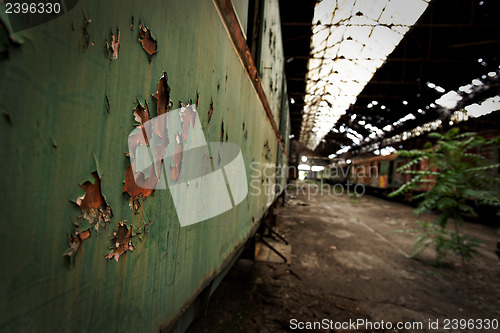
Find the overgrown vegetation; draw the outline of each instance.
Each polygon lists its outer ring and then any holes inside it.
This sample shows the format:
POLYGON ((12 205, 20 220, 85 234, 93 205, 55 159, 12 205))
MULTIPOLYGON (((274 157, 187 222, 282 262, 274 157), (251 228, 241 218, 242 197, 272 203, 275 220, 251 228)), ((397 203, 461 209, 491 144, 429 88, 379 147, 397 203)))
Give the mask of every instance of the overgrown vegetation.
POLYGON ((500 136, 490 141, 474 133, 460 133, 455 127, 444 134, 436 133, 429 134, 429 138, 436 138, 438 143, 432 147, 429 143, 421 150, 398 151, 399 155, 410 158, 410 161, 397 170, 413 176, 410 180, 388 196, 392 197, 400 194, 419 193, 412 198, 421 200, 415 212, 418 215, 426 211, 434 211, 438 213, 438 219, 433 223, 419 222, 420 228, 414 246, 414 250, 410 257, 414 257, 430 245, 435 246, 437 263, 451 252, 461 257, 463 263, 472 259, 482 241, 460 232, 459 228, 464 223, 463 215, 470 215, 477 216, 475 207, 483 205, 500 207, 500 200, 497 186, 499 179, 493 175, 492 169, 500 167, 500 164, 493 164, 487 159, 478 153, 481 148, 499 142, 500 136), (453 223, 454 228, 446 228, 450 219, 453 223))

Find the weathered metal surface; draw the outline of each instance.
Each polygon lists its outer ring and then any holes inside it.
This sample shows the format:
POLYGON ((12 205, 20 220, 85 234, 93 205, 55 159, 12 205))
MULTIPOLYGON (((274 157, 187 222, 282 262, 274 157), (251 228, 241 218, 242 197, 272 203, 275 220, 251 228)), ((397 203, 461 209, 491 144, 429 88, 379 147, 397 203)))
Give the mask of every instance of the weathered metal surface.
MULTIPOLYGON (((283 148, 285 155, 287 155, 287 150, 283 139, 277 125, 279 112, 276 107, 281 105, 283 94, 277 93, 278 88, 271 83, 262 80, 246 43, 245 37, 242 31, 233 6, 230 0, 213 0, 216 6, 230 36, 236 50, 261 101, 265 112, 274 131, 277 139, 283 148), (269 102, 268 96, 273 96, 273 106, 269 102), (271 94, 267 95, 264 89, 265 84, 271 94)), ((273 50, 280 50, 277 52, 263 51, 262 55, 268 63, 274 66, 274 71, 282 74, 277 76, 281 81, 274 83, 281 87, 283 82, 284 63, 282 45, 276 46, 276 39, 272 37, 273 31, 280 30, 279 19, 279 10, 277 1, 265 2, 265 6, 268 10, 264 9, 264 22, 262 27, 263 31, 263 39, 259 42, 264 43, 269 39, 269 43, 273 45, 273 50), (267 29, 267 21, 273 21, 273 28, 267 29), (275 20, 269 19, 274 14, 277 18, 278 24, 276 25, 275 20), (267 35, 272 36, 266 39, 267 35), (274 42, 271 42, 271 38, 274 42)), ((273 67, 269 67, 268 69, 273 69, 273 67)), ((275 78, 272 77, 270 82, 275 78)))
MULTIPOLYGON (((249 194, 241 204, 223 214, 181 229, 169 190, 139 193, 125 186, 126 173, 131 161, 126 155, 128 134, 139 124, 133 119, 139 103, 144 107, 148 105, 152 118, 167 109, 160 107, 159 83, 165 71, 174 109, 190 100, 198 102, 197 110, 207 142, 223 140, 236 143, 241 149, 249 182, 252 175, 251 163, 256 162, 260 170, 288 163, 283 151, 288 142, 289 121, 286 104, 272 102, 266 107, 236 52, 214 3, 206 1, 158 2, 128 2, 87 0, 79 2, 71 11, 49 22, 9 35, 4 28, 0 29, 8 54, 0 60, 0 131, 2 163, 0 167, 2 228, 8 236, 0 244, 0 256, 3 269, 0 275, 0 331, 154 331, 168 326, 222 269, 255 228, 258 220, 276 195, 263 191, 258 195, 249 194), (283 147, 276 135, 283 137, 283 147)), ((285 179, 261 171, 261 184, 284 183, 285 179)), ((276 71, 281 71, 282 60, 275 57, 276 71)), ((197 202, 188 202, 183 209, 193 209, 197 202)))

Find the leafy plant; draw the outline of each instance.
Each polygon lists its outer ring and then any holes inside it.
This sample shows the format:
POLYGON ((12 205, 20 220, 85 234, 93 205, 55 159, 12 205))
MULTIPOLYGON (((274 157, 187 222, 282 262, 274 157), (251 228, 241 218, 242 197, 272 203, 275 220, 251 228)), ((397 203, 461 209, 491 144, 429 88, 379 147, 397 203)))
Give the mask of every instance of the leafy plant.
POLYGON ((474 255, 478 253, 477 248, 481 246, 482 242, 480 239, 471 237, 469 235, 455 232, 449 231, 436 224, 423 221, 419 221, 420 229, 413 229, 408 231, 417 232, 421 232, 416 237, 413 252, 407 257, 411 258, 425 250, 428 246, 433 245, 436 251, 436 262, 439 263, 447 254, 450 251, 466 260, 471 260, 474 255))
POLYGON ((358 202, 358 195, 356 191, 354 189, 354 191, 350 193, 350 200, 352 204, 354 204, 358 202))
POLYGON ((428 137, 437 139, 437 144, 432 147, 428 145, 420 150, 400 151, 399 156, 409 157, 410 161, 397 170, 412 175, 412 179, 393 192, 388 197, 409 193, 413 190, 425 190, 412 197, 421 200, 415 212, 418 215, 426 211, 435 211, 439 213, 437 221, 432 224, 419 222, 422 233, 417 236, 412 257, 416 255, 432 244, 436 251, 436 260, 438 261, 451 251, 460 256, 462 261, 471 260, 480 245, 480 241, 459 232, 459 228, 463 223, 463 214, 477 215, 474 205, 486 205, 500 207, 500 201, 497 184, 499 180, 490 171, 494 168, 498 168, 500 164, 491 164, 489 160, 474 151, 479 151, 481 147, 499 142, 500 137, 490 140, 486 140, 474 133, 460 133, 456 127, 444 134, 432 133, 428 137), (449 220, 454 222, 454 232, 450 232, 446 228, 449 220), (424 167, 416 169, 419 165, 424 167))

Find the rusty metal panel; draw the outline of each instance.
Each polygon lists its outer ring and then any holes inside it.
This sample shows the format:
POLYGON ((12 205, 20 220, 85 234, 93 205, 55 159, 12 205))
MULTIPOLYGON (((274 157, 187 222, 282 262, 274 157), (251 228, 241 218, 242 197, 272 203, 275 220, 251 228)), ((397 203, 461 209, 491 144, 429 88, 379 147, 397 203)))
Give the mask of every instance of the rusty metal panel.
POLYGON ((263 2, 264 6, 263 23, 263 30, 260 63, 260 71, 264 90, 268 99, 275 122, 279 124, 280 118, 281 103, 283 96, 282 83, 285 77, 284 72, 284 59, 283 46, 281 31, 281 24, 279 6, 279 0, 269 0, 263 2))
MULTIPOLYGON (((129 165, 127 137, 147 111, 152 118, 169 109, 195 103, 206 142, 220 141, 236 143, 241 149, 249 180, 251 162, 258 162, 261 169, 277 164, 280 143, 257 92, 232 43, 215 5, 208 1, 158 2, 154 1, 130 2, 82 0, 65 14, 32 28, 16 32, 9 31, 13 24, 1 15, 0 106, 1 170, 1 227, 7 233, 0 245, 0 255, 3 269, 0 275, 0 331, 155 331, 172 323, 185 308, 222 268, 255 228, 265 209, 274 198, 274 194, 250 195, 236 207, 206 221, 181 228, 170 192, 166 190, 145 191, 134 187, 127 175, 129 165), (170 90, 165 104, 166 82, 170 90)), ((186 202, 184 209, 195 209, 198 202, 186 202)), ((282 137, 288 138, 288 125, 282 131, 282 137)), ((275 57, 273 61, 282 67, 282 60, 275 57)), ((262 183, 269 182, 263 172, 262 183)))

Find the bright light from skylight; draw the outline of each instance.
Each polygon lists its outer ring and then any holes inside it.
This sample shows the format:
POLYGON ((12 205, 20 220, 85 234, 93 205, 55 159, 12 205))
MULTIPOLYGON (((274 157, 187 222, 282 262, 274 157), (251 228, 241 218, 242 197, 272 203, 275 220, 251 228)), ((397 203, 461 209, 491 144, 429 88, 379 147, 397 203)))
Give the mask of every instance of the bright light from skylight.
POLYGON ((396 152, 397 151, 394 147, 390 146, 386 147, 385 147, 381 149, 380 150, 380 154, 384 156, 386 156, 396 152))
POLYGON ((456 107, 458 102, 462 100, 463 98, 457 92, 453 91, 449 91, 449 92, 445 94, 435 101, 437 104, 448 109, 452 109, 456 107))
MULTIPOLYGON (((429 0, 324 0, 316 5, 313 21, 312 57, 309 61, 307 78, 305 102, 300 140, 311 149, 315 148, 349 107, 356 102, 356 98, 378 69, 403 38, 405 34, 427 8, 429 0)), ((371 106, 377 105, 375 100, 371 106)))
POLYGON ((323 171, 325 169, 324 166, 312 166, 311 169, 311 171, 317 172, 319 171, 323 171))
POLYGON ((310 170, 310 166, 306 164, 299 164, 298 167, 298 169, 304 171, 308 171, 310 170))
POLYGON ((336 155, 339 155, 344 153, 350 150, 351 146, 347 146, 343 147, 336 152, 336 155))
POLYGON ((479 117, 492 112, 500 110, 500 96, 495 96, 487 99, 481 103, 480 104, 476 103, 470 105, 465 107, 466 111, 467 109, 467 114, 472 117, 479 117))

